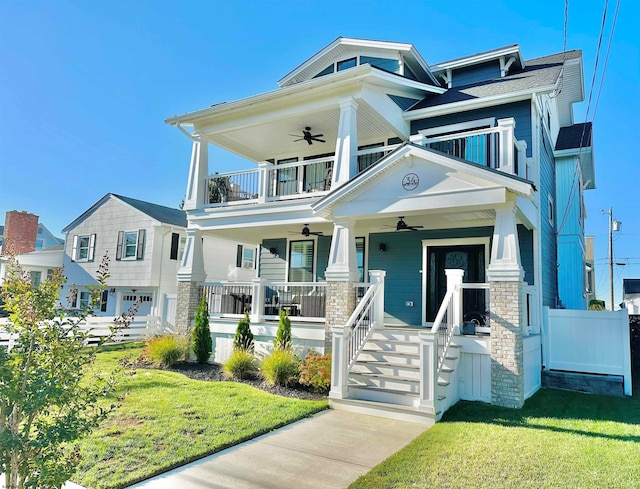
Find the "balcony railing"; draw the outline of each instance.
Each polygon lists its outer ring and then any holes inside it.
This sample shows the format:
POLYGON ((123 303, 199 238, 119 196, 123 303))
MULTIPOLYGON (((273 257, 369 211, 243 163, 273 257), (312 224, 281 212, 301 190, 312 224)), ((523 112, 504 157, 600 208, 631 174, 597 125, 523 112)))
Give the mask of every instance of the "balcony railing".
MULTIPOLYGON (((336 157, 331 156, 280 164, 275 164, 269 161, 260 162, 258 169, 210 175, 206 180, 205 205, 233 205, 247 203, 263 203, 322 195, 331 189, 333 169, 336 157)), ((434 137, 426 137, 420 134, 411 137, 412 142, 437 151, 489 168, 535 181, 536 177, 529 166, 526 154, 526 142, 515 140, 513 122, 508 119, 498 121, 498 126, 476 130, 460 132, 434 137)), ((389 145, 364 148, 358 151, 358 172, 363 171, 400 145, 389 145)))

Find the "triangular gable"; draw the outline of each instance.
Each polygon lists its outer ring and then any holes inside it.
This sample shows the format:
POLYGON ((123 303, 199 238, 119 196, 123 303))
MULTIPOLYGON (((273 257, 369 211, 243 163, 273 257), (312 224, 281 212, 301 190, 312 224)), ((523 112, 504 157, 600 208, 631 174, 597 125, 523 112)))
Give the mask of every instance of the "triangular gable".
POLYGON ((324 217, 339 215, 345 216, 372 215, 386 213, 408 212, 418 210, 472 206, 503 202, 508 191, 527 197, 532 194, 533 188, 531 182, 452 157, 439 152, 423 148, 410 143, 406 143, 366 171, 331 192, 313 206, 314 213, 324 217))
MULTIPOLYGON (((279 86, 283 87, 311 79, 323 73, 332 63, 349 59, 354 57, 363 56, 393 60, 408 67, 418 81, 439 86, 438 82, 432 74, 426 62, 412 44, 382 41, 377 41, 339 37, 278 81, 279 86)), ((380 68, 395 72, 395 70, 385 66, 379 66, 380 68)))

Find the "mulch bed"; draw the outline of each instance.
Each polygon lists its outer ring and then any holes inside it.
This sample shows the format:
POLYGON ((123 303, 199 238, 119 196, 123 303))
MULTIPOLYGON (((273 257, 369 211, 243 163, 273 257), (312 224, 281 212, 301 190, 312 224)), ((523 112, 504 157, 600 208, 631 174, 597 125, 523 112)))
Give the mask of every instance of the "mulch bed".
MULTIPOLYGON (((323 400, 327 397, 326 393, 319 393, 311 391, 300 385, 296 385, 288 387, 270 385, 263 379, 258 377, 249 379, 238 380, 227 378, 223 372, 220 364, 215 363, 203 364, 199 364, 191 362, 179 362, 172 367, 164 368, 166 370, 180 373, 194 380, 207 381, 228 381, 239 382, 250 385, 261 390, 277 395, 290 398, 310 400, 323 400)), ((133 368, 160 369, 155 364, 139 360, 125 366, 133 368)))

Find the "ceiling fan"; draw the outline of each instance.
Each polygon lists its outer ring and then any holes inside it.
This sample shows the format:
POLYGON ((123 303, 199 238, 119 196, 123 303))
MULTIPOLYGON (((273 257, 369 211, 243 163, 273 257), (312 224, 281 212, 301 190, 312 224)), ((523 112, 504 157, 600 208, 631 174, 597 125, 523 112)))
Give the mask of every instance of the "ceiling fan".
MULTIPOLYGON (((305 237, 309 237, 311 235, 319 236, 323 236, 323 232, 318 232, 310 231, 308 224, 305 224, 300 233, 301 234, 305 237)), ((296 232, 288 232, 291 234, 299 234, 296 232)))
MULTIPOLYGON (((417 231, 418 229, 422 229, 424 226, 420 225, 416 225, 412 226, 408 225, 404 220, 404 216, 399 216, 399 220, 396 225, 395 227, 395 231, 402 231, 406 230, 417 231)), ((393 226, 385 226, 383 227, 389 228, 393 228, 393 226)))
POLYGON ((311 127, 307 126, 302 132, 302 136, 295 134, 290 134, 288 135, 300 138, 293 141, 296 142, 304 140, 310 145, 312 145, 314 140, 315 141, 323 143, 327 141, 318 138, 324 137, 324 134, 311 135, 311 127))

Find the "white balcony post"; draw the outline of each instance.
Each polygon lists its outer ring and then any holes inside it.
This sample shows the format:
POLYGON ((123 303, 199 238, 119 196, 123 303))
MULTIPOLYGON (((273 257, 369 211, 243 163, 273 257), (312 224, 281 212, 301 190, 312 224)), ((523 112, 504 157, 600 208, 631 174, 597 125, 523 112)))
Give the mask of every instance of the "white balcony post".
POLYGON ((514 174, 514 140, 515 118, 507 118, 505 119, 499 119, 497 122, 499 128, 500 138, 500 163, 500 170, 506 173, 514 174))
POLYGON ((349 97, 340 101, 340 116, 339 120, 335 156, 335 161, 332 174, 331 189, 336 188, 344 183, 357 174, 357 111, 358 105, 353 98, 349 97))
POLYGON ((460 328, 462 320, 462 290, 461 286, 465 272, 461 269, 446 269, 445 272, 447 280, 447 290, 453 290, 454 292, 452 298, 452 310, 450 315, 448 315, 448 320, 454 329, 454 334, 458 335, 461 333, 460 328))
POLYGON ((270 168, 273 166, 270 162, 264 161, 258 163, 259 169, 259 176, 258 203, 265 203, 267 199, 269 186, 269 180, 270 168))
POLYGON ((348 329, 343 326, 334 326, 332 329, 332 357, 331 389, 329 393, 329 398, 343 399, 347 397, 348 392, 347 381, 349 360, 347 350, 348 329))
POLYGON ((191 159, 186 194, 183 208, 185 211, 197 209, 205 204, 205 197, 207 193, 208 163, 208 141, 205 135, 195 132, 191 136, 193 142, 191 159))
POLYGON ((369 273, 371 285, 379 284, 379 287, 373 308, 374 314, 373 313, 374 321, 374 329, 384 329, 384 287, 386 271, 382 270, 371 270, 369 273))
POLYGON ((428 413, 435 413, 436 386, 437 382, 437 364, 438 334, 425 331, 419 333, 420 369, 420 385, 419 410, 428 413))
POLYGON ((263 319, 265 304, 265 282, 263 278, 259 277, 254 277, 252 280, 252 298, 250 320, 253 322, 259 322, 263 319))

